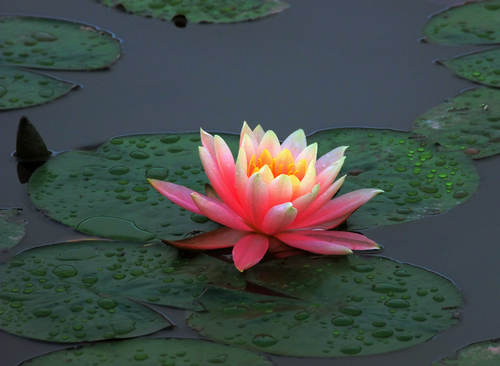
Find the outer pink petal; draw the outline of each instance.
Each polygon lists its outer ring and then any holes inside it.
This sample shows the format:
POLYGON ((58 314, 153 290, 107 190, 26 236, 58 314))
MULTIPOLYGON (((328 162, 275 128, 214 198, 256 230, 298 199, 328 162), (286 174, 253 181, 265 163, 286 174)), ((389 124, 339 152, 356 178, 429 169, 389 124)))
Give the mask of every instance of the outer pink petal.
POLYGON ((288 231, 275 235, 278 239, 293 247, 304 250, 314 253, 328 255, 344 255, 352 253, 351 249, 341 244, 337 244, 333 242, 326 241, 322 239, 318 239, 307 235, 303 235, 301 231, 288 231))
POLYGON ((240 240, 251 233, 243 231, 240 231, 225 227, 223 227, 218 229, 189 238, 177 241, 161 240, 165 243, 178 248, 182 249, 199 250, 214 249, 232 247, 240 240))
POLYGON ((303 177, 295 191, 294 194, 295 197, 302 196, 305 194, 310 193, 315 185, 317 184, 317 180, 315 168, 313 162, 311 162, 307 168, 305 176, 303 177))
POLYGON ((195 192, 191 196, 193 201, 199 209, 202 214, 210 219, 223 225, 237 230, 246 231, 254 231, 242 219, 232 211, 222 202, 202 195, 195 192))
POLYGON ((258 146, 256 146, 256 142, 248 135, 245 135, 242 140, 241 144, 240 145, 240 149, 243 149, 245 153, 246 157, 247 163, 249 163, 253 155, 256 155, 258 146))
POLYGON ((312 204, 316 198, 320 190, 320 184, 316 184, 310 193, 303 195, 292 201, 293 206, 298 209, 299 215, 308 208, 310 204, 312 204))
MULTIPOLYGON (((336 226, 331 223, 336 223, 338 219, 346 216, 350 216, 353 212, 376 195, 384 191, 381 190, 373 189, 360 189, 343 195, 330 201, 325 205, 310 216, 302 221, 295 223, 290 226, 290 229, 320 228, 327 230, 336 226)), ((297 221, 301 218, 297 218, 297 221)))
POLYGON ((247 167, 247 160, 245 150, 242 148, 240 148, 237 160, 235 166, 235 188, 238 195, 239 202, 242 207, 246 207, 246 188, 248 184, 247 167))
POLYGON ((327 167, 342 157, 344 153, 347 148, 347 146, 342 146, 334 149, 317 160, 316 165, 316 170, 318 175, 327 167))
POLYGON ((308 165, 312 163, 316 164, 317 152, 317 143, 314 143, 308 146, 299 154, 295 160, 297 162, 303 159, 305 159, 308 165))
POLYGON ((319 174, 317 174, 317 183, 321 183, 321 187, 320 194, 321 194, 327 190, 331 185, 334 181, 339 172, 342 167, 346 157, 342 157, 327 167, 319 174))
POLYGON ((261 226, 263 218, 266 213, 270 208, 269 201, 269 196, 267 186, 262 180, 260 173, 255 173, 249 178, 246 193, 246 206, 245 208, 248 214, 252 221, 255 228, 259 229, 261 226))
POLYGON ((242 272, 258 263, 265 255, 269 246, 269 239, 267 236, 259 234, 249 234, 238 241, 233 249, 233 260, 237 269, 242 272))
POLYGON ((281 151, 282 149, 276 134, 271 130, 268 130, 263 137, 256 152, 257 152, 257 157, 261 157, 260 156, 265 149, 267 149, 273 157, 277 156, 281 151))
POLYGON ((282 150, 287 148, 291 153, 295 160, 297 157, 307 146, 305 134, 303 130, 299 129, 287 137, 281 146, 282 150))
POLYGON ((185 187, 168 182, 152 179, 148 179, 149 183, 164 196, 166 197, 174 203, 194 213, 201 214, 201 212, 192 200, 191 195, 194 191, 185 187))
POLYGON ((266 234, 271 235, 284 231, 294 220, 297 214, 297 209, 293 207, 291 202, 287 202, 273 207, 268 211, 264 217, 261 230, 266 234))
MULTIPOLYGON (((219 165, 219 168, 226 182, 229 187, 234 187, 235 175, 235 164, 233 155, 226 143, 220 136, 216 135, 214 138, 215 151, 217 160, 219 165)), ((235 193, 233 191, 233 196, 235 193)))
POLYGON ((303 251, 292 247, 291 247, 275 237, 271 236, 269 238, 269 244, 268 253, 272 254, 278 258, 283 258, 296 255, 303 255, 307 253, 303 251))
POLYGON ((351 249, 352 250, 367 250, 380 249, 380 246, 375 242, 362 235, 361 234, 343 231, 306 230, 301 230, 299 231, 293 231, 293 233, 306 236, 317 240, 321 240, 341 245, 351 249))
POLYGON ((270 202, 270 206, 275 206, 286 202, 290 202, 292 198, 293 192, 292 184, 289 175, 281 174, 272 181, 268 186, 269 196, 270 202))
POLYGON ((214 137, 210 134, 206 132, 202 129, 200 127, 200 134, 201 138, 202 146, 205 147, 212 157, 213 158, 215 159, 216 155, 215 148, 214 137))

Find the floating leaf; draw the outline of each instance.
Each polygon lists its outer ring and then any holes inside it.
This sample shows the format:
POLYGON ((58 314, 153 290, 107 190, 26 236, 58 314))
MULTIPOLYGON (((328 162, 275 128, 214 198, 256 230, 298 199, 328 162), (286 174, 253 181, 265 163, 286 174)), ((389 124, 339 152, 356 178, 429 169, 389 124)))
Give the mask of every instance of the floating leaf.
POLYGON ((4 250, 12 247, 19 243, 25 235, 26 231, 26 220, 16 220, 16 217, 19 213, 17 209, 0 209, 0 249, 4 250))
POLYGON ((428 111, 416 119, 412 132, 425 135, 447 149, 463 151, 475 160, 500 153, 500 90, 488 88, 479 88, 467 90, 454 98, 447 99, 441 104, 428 111))
POLYGON ((188 324, 203 336, 218 341, 274 354, 304 357, 332 357, 383 353, 413 346, 435 337, 437 333, 457 323, 455 313, 462 303, 462 293, 448 280, 427 270, 380 257, 352 255, 338 258, 326 257, 314 259, 304 256, 294 257, 261 264, 248 271, 247 276, 248 280, 266 288, 283 293, 289 297, 275 297, 214 288, 209 288, 199 300, 208 312, 192 312, 188 317, 188 324))
POLYGON ((46 246, 28 250, 17 255, 6 264, 0 266, 0 300, 0 329, 26 337, 57 342, 72 342, 91 341, 112 338, 127 338, 151 333, 171 325, 164 317, 136 301, 201 310, 193 301, 201 294, 208 283, 236 288, 244 286, 240 273, 230 264, 202 255, 190 260, 181 258, 176 250, 162 244, 139 246, 137 242, 84 241, 46 246))
POLYGON ((449 8, 432 16, 423 29, 427 41, 435 43, 458 45, 465 44, 493 44, 500 43, 500 0, 488 0, 490 1, 472 2, 449 8))
MULTIPOLYGON (((92 235, 120 239, 147 241, 157 238, 178 239, 213 230, 221 226, 200 215, 194 214, 170 202, 148 184, 147 178, 161 179, 183 185, 202 193, 207 181, 199 156, 198 147, 201 143, 199 133, 176 134, 167 134, 127 136, 113 139, 100 147, 94 152, 75 151, 61 154, 50 160, 32 175, 28 188, 33 203, 51 217, 65 224, 92 235)), ((239 136, 223 134, 224 138, 235 147, 239 141, 239 136)))
POLYGON ((434 363, 433 366, 496 366, 500 364, 500 339, 494 339, 492 340, 479 342, 471 344, 457 351, 456 357, 451 358, 447 357, 442 359, 439 361, 434 363))
POLYGON ((489 50, 471 53, 453 58, 448 60, 439 60, 438 62, 444 65, 457 75, 466 79, 490 86, 500 87, 500 48, 497 48, 489 50))
POLYGON ((122 366, 136 365, 145 362, 149 365, 159 365, 172 366, 181 364, 186 365, 207 365, 214 364, 270 366, 275 364, 267 357, 235 347, 194 339, 158 339, 151 338, 147 339, 138 339, 99 343, 71 349, 60 350, 25 361, 21 365, 39 366, 71 364, 77 366, 100 364, 106 361, 122 366))
POLYGON ((64 95, 72 89, 79 86, 70 82, 25 70, 10 67, 0 66, 0 110, 28 107, 49 102, 64 95))
POLYGON ((63 70, 84 70, 105 68, 118 59, 121 52, 120 41, 107 32, 100 30, 87 24, 72 22, 60 19, 23 16, 12 16, 2 15, 0 19, 0 64, 6 65, 63 70))
POLYGON ((348 174, 347 178, 339 194, 362 188, 377 188, 382 189, 386 192, 377 196, 357 210, 347 221, 349 229, 362 229, 371 227, 395 224, 445 212, 468 199, 478 189, 479 177, 472 161, 462 153, 447 150, 412 133, 392 130, 357 128, 344 128, 320 131, 308 137, 308 143, 319 142, 318 156, 325 154, 336 146, 350 146, 346 151, 346 158, 341 174, 348 174))
POLYGON ((259 18, 280 12, 290 6, 281 0, 206 0, 202 1, 194 0, 116 0, 97 0, 103 4, 110 7, 123 7, 126 11, 137 15, 151 17, 164 20, 171 20, 176 16, 185 16, 189 22, 197 23, 204 22, 227 23, 251 20, 259 18))

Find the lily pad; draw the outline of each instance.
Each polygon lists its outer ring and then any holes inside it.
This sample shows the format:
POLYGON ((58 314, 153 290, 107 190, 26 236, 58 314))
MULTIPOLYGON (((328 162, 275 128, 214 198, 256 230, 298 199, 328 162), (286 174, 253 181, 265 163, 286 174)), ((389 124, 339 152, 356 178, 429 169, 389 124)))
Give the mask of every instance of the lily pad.
POLYGON ((63 70, 86 70, 106 68, 119 58, 121 51, 120 41, 111 34, 87 24, 73 22, 62 19, 22 16, 1 15, 0 20, 0 64, 4 65, 63 70))
POLYGON ((465 152, 473 158, 479 159, 500 153, 500 90, 489 88, 468 89, 458 96, 446 100, 441 104, 428 111, 416 119, 412 132, 425 135, 447 149, 465 152))
POLYGON ((18 209, 0 209, 0 250, 5 250, 14 246, 22 240, 25 235, 26 231, 26 220, 17 220, 16 216, 19 214, 18 209))
POLYGON ((192 0, 98 0, 101 4, 111 7, 115 7, 119 6, 123 8, 128 12, 142 16, 151 17, 164 20, 171 20, 176 16, 185 16, 189 22, 198 23, 202 22, 227 23, 252 20, 280 12, 290 6, 281 0, 204 0, 204 1, 192 0))
POLYGON ((456 356, 451 358, 447 357, 442 359, 437 362, 433 363, 433 366, 497 366, 500 362, 500 339, 494 339, 492 340, 484 341, 471 344, 457 351, 456 356))
POLYGON ((486 85, 496 87, 500 87, 500 48, 497 48, 488 50, 471 53, 453 58, 448 60, 439 60, 438 62, 449 68, 452 72, 461 77, 466 79, 486 85))
POLYGON ((190 312, 187 323, 204 337, 229 344, 273 354, 304 357, 331 357, 378 354, 406 348, 429 340, 448 327, 457 324, 456 313, 463 300, 460 291, 448 280, 427 270, 382 257, 349 255, 345 257, 326 257, 313 259, 305 256, 292 257, 258 265, 248 271, 247 280, 289 297, 277 297, 213 288, 209 288, 199 300, 208 312, 190 312))
POLYGON ((25 361, 20 365, 41 366, 51 365, 56 366, 67 365, 69 361, 74 366, 100 364, 107 361, 120 366, 125 366, 141 364, 156 365, 207 365, 214 364, 270 366, 275 364, 265 356, 234 347, 195 339, 138 339, 99 343, 71 349, 60 350, 25 361))
POLYGON ((172 325, 164 317, 139 302, 202 310, 194 301, 201 294, 208 283, 235 288, 243 288, 244 282, 239 272, 230 264, 202 255, 192 259, 184 259, 178 255, 178 251, 162 244, 140 246, 134 242, 84 241, 72 243, 64 243, 31 249, 15 256, 6 264, 0 266, 0 300, 0 329, 29 338, 58 342, 71 342, 92 341, 113 338, 129 338, 151 333, 172 325))
POLYGON ((424 26, 423 31, 426 36, 425 40, 434 43, 455 45, 470 44, 496 44, 500 43, 500 0, 488 0, 490 1, 470 2, 449 8, 432 16, 426 25, 424 26))
POLYGON ((308 137, 308 142, 319 142, 318 156, 325 154, 336 146, 350 146, 346 151, 346 158, 341 174, 347 174, 347 178, 339 193, 340 194, 362 188, 378 188, 384 190, 384 194, 378 195, 360 208, 347 221, 349 229, 362 229, 378 226, 390 225, 422 218, 426 216, 442 213, 467 200, 477 189, 479 182, 479 176, 473 163, 465 154, 457 151, 451 151, 412 133, 392 130, 357 128, 344 128, 320 131, 308 137))
POLYGON ((64 95, 74 88, 79 86, 73 83, 45 75, 11 67, 0 66, 0 110, 28 107, 49 102, 64 95))

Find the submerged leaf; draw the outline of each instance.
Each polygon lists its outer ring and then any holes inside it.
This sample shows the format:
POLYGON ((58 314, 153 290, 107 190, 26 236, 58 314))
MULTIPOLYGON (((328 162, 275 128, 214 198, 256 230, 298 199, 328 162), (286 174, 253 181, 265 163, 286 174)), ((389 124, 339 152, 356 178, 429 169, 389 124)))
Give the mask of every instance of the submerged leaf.
POLYGON ((209 365, 214 364, 237 365, 268 366, 275 364, 265 356, 244 350, 240 348, 194 339, 163 339, 138 339, 99 343, 71 349, 60 350, 25 361, 19 366, 41 366, 52 365, 56 366, 65 364, 69 362, 75 366, 101 364, 106 360, 120 366, 138 365, 145 361, 147 365, 209 365))
POLYGON ((444 65, 457 75, 466 79, 489 86, 500 87, 500 48, 496 48, 488 50, 471 53, 456 57, 452 59, 444 60, 439 60, 438 62, 444 65))
POLYGON ((25 235, 26 231, 26 220, 16 220, 16 217, 19 213, 17 209, 0 209, 0 250, 4 250, 12 247, 19 243, 25 235))
POLYGON ((23 16, 1 15, 0 20, 0 64, 4 65, 63 70, 85 70, 105 68, 117 60, 121 53, 120 41, 111 34, 86 24, 51 18, 23 16))
POLYGON ((449 8, 432 16, 423 29, 427 41, 435 43, 459 45, 464 44, 495 44, 500 43, 500 0, 488 0, 490 1, 470 2, 449 8))
POLYGON ((192 259, 183 259, 176 250, 162 244, 141 246, 136 242, 82 241, 84 242, 64 243, 31 249, 15 256, 6 265, 0 265, 0 300, 0 329, 25 337, 57 342, 73 342, 90 341, 114 338, 127 338, 151 333, 171 325, 164 317, 138 302, 142 302, 198 310, 203 309, 194 302, 206 287, 207 283, 235 288, 244 287, 244 281, 239 273, 230 264, 202 255, 192 259))
POLYGON ((281 293, 288 297, 277 297, 213 288, 209 288, 200 298, 200 302, 209 312, 191 312, 188 317, 188 324, 203 336, 218 341, 273 354, 304 357, 330 357, 377 354, 405 348, 424 342, 434 337, 441 331, 457 323, 455 313, 462 303, 462 293, 448 280, 427 270, 380 257, 351 255, 346 257, 328 258, 291 257, 258 265, 247 272, 247 280, 270 290, 281 293))
POLYGON ((428 111, 416 119, 412 132, 425 135, 449 150, 461 151, 475 159, 479 159, 500 153, 500 90, 487 88, 468 89, 458 96, 446 100, 441 104, 428 111))
POLYGON ((138 15, 151 17, 164 20, 175 20, 176 17, 185 17, 189 22, 198 23, 202 22, 227 23, 251 20, 259 18, 280 12, 290 6, 281 0, 206 0, 202 1, 194 0, 145 0, 97 0, 103 4, 110 7, 122 7, 128 12, 138 15))
POLYGON ((336 146, 349 146, 345 153, 346 159, 341 174, 348 174, 339 194, 341 194, 361 188, 377 188, 386 191, 365 204, 352 215, 347 221, 349 229, 358 229, 395 224, 445 212, 467 200, 477 189, 479 182, 479 176, 472 161, 461 152, 450 151, 421 136, 407 132, 391 130, 360 128, 344 128, 320 131, 308 137, 308 142, 318 142, 319 148, 318 157, 326 153, 336 146))
POLYGON ((484 341, 471 344, 458 350, 455 357, 446 357, 432 364, 434 366, 496 366, 500 364, 500 339, 494 339, 492 340, 484 341))
POLYGON ((70 82, 41 74, 11 67, 0 66, 0 110, 28 107, 49 102, 64 95, 72 89, 79 86, 70 82))

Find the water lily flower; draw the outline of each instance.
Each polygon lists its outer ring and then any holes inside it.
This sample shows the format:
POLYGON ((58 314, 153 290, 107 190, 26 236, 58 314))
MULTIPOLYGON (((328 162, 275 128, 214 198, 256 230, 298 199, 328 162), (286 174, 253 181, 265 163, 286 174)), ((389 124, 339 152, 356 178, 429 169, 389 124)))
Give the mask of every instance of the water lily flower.
POLYGON ((149 179, 150 184, 162 194, 176 204, 192 212, 202 215, 226 227, 192 238, 168 243, 182 249, 210 249, 232 247, 233 260, 238 270, 243 271, 257 264, 264 256, 268 250, 276 252, 285 247, 290 250, 297 249, 325 255, 344 255, 356 250, 379 249, 378 244, 360 234, 340 231, 328 231, 345 221, 355 210, 382 191, 377 189, 360 189, 332 199, 344 182, 345 176, 335 181, 345 159, 344 152, 347 147, 338 147, 317 160, 317 143, 307 146, 304 130, 300 129, 294 132, 281 145, 274 131, 264 131, 260 125, 252 131, 245 122, 241 132, 238 157, 235 163, 231 152, 224 140, 218 135, 213 136, 201 130, 202 145, 199 149, 200 157, 205 171, 211 184, 206 190, 207 196, 173 183, 149 179))

